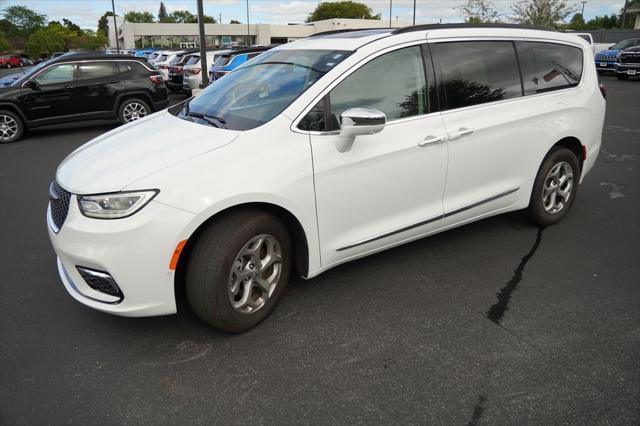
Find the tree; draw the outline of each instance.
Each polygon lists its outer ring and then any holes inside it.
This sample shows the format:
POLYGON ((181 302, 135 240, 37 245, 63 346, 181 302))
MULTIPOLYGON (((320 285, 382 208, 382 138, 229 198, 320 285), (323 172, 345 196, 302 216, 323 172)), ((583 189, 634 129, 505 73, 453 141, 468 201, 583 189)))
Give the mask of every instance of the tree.
POLYGON ((614 29, 618 27, 619 23, 618 16, 614 14, 610 14, 612 15, 597 16, 586 23, 586 29, 594 30, 599 29, 614 29))
POLYGON ((574 14, 569 23, 567 27, 568 29, 577 30, 582 30, 586 28, 586 24, 583 17, 581 13, 577 13, 575 14, 574 14))
POLYGON ((233 19, 230 22, 230 24, 241 24, 241 22, 239 20, 233 19))
POLYGON ((98 22, 97 28, 97 33, 101 34, 105 36, 108 36, 108 29, 109 21, 114 21, 112 20, 114 19, 109 17, 113 17, 113 13, 111 11, 107 11, 106 13, 101 16, 98 22))
POLYGON ((130 11, 124 15, 124 20, 128 22, 135 23, 154 23, 155 19, 154 15, 147 11, 141 12, 134 11, 130 11))
POLYGON ((23 37, 27 37, 39 29, 44 27, 46 23, 47 17, 46 15, 38 13, 26 7, 17 5, 5 8, 2 12, 5 20, 14 25, 16 30, 15 36, 23 37))
POLYGON ((163 22, 163 19, 168 17, 168 12, 167 14, 166 8, 163 2, 161 0, 158 14, 158 18, 159 22, 163 22))
POLYGON ((4 52, 8 52, 12 50, 13 50, 10 44, 6 38, 5 38, 4 34, 0 32, 0 53, 4 52))
MULTIPOLYGON (((169 15, 169 19, 176 23, 198 23, 198 17, 186 10, 176 10, 169 15)), ((210 16, 204 15, 203 20, 204 23, 216 23, 216 19, 210 16)))
POLYGON ((63 25, 67 28, 72 31, 74 31, 80 34, 82 34, 83 30, 76 24, 69 20, 65 18, 63 18, 63 25))
POLYGON ((457 8, 459 12, 464 18, 466 23, 494 23, 500 21, 500 16, 494 4, 488 0, 467 0, 466 2, 457 8))
POLYGON ((373 10, 364 4, 352 1, 339 1, 337 2, 323 2, 319 3, 314 11, 307 17, 306 21, 310 22, 336 18, 355 19, 381 19, 381 14, 373 15, 373 10))
POLYGON ((48 56, 54 52, 63 51, 65 48, 65 38, 63 32, 57 30, 60 26, 55 25, 39 29, 33 34, 29 36, 26 43, 27 51, 31 56, 36 57, 44 55, 48 56))
POLYGON ((521 0, 511 6, 513 14, 512 18, 516 23, 536 26, 539 27, 556 27, 558 23, 562 21, 572 13, 576 11, 578 7, 576 4, 572 5, 568 4, 567 0, 521 0))

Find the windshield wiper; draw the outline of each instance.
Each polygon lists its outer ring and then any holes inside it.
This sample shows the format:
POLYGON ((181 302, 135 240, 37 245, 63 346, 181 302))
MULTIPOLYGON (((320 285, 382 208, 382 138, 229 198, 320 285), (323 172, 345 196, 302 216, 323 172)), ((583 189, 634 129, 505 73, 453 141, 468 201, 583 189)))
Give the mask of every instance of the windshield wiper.
POLYGON ((209 115, 197 112, 190 111, 186 113, 188 116, 197 118, 203 120, 212 125, 218 128, 226 129, 226 122, 223 118, 216 116, 209 115))

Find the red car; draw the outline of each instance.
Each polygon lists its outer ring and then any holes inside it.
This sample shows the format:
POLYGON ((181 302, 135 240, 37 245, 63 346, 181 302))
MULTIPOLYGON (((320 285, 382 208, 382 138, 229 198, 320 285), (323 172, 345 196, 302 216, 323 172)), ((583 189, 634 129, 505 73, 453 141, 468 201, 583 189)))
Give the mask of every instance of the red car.
POLYGON ((22 66, 22 59, 20 55, 14 54, 7 54, 5 55, 0 55, 0 67, 9 68, 13 68, 22 66))

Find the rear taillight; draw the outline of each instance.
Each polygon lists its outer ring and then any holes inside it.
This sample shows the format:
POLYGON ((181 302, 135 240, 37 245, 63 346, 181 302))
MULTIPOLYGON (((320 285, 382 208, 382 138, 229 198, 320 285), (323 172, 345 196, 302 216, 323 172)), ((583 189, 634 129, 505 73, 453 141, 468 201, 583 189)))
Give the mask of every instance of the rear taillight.
POLYGON ((155 84, 161 84, 163 81, 162 76, 157 75, 153 75, 149 77, 151 81, 155 84))
POLYGON ((166 69, 169 68, 165 65, 157 65, 156 67, 159 69, 166 69))
POLYGON ((605 100, 607 96, 607 89, 605 85, 601 83, 599 83, 599 88, 602 95, 605 100))
POLYGON ((199 74, 201 70, 200 68, 189 68, 191 69, 187 69, 186 71, 188 74, 195 75, 199 74))

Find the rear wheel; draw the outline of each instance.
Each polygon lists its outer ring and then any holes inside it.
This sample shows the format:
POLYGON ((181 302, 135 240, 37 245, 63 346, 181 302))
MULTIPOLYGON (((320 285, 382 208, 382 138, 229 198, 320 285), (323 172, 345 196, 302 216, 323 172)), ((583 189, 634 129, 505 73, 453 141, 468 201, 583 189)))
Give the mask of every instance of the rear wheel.
POLYGON ((140 99, 136 98, 132 98, 130 99, 126 99, 121 105, 119 109, 119 120, 124 124, 140 119, 151 113, 150 108, 146 102, 140 99))
POLYGON ((0 143, 9 143, 14 142, 20 139, 24 132, 24 126, 21 119, 13 112, 4 110, 0 110, 0 143))
POLYGON ((561 220, 571 207, 576 197, 580 175, 580 164, 574 152, 564 147, 555 147, 547 154, 537 174, 528 209, 529 214, 534 223, 541 226, 551 225, 561 220))
POLYGON ((248 210, 224 216, 212 223, 195 244, 187 265, 186 278, 187 297, 193 310, 199 318, 218 329, 228 332, 237 333, 245 331, 255 326, 268 316, 275 306, 287 284, 291 267, 291 242, 286 228, 278 218, 268 213, 258 210, 248 210))

